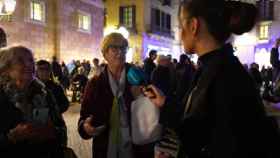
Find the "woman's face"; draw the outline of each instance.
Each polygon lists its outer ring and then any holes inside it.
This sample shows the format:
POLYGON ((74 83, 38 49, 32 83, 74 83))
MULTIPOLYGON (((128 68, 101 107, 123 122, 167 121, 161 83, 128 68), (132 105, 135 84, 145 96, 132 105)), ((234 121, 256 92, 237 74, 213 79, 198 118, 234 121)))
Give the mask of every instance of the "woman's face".
POLYGON ((115 67, 119 66, 124 65, 125 61, 126 57, 125 59, 126 51, 126 47, 114 45, 110 45, 104 55, 104 57, 108 63, 109 66, 113 66, 115 67))
POLYGON ((16 86, 19 88, 23 88, 25 87, 33 80, 34 76, 34 70, 35 72, 34 63, 34 59, 31 53, 22 53, 12 62, 11 66, 8 71, 9 76, 16 82, 16 86))
POLYGON ((179 30, 179 35, 185 51, 186 53, 191 54, 194 52, 194 34, 192 30, 192 26, 193 24, 190 19, 188 14, 187 11, 184 11, 183 7, 181 7, 179 15, 179 26, 180 32, 179 30))

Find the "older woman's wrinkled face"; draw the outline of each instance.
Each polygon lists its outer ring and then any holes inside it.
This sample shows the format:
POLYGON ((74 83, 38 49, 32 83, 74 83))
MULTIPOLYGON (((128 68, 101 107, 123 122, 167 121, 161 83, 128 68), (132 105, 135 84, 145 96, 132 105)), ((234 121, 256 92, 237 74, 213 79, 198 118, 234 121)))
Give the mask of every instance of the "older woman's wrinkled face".
POLYGON ((127 49, 126 47, 116 45, 112 45, 110 46, 109 46, 107 50, 104 54, 104 57, 108 63, 108 65, 115 66, 119 66, 124 64, 125 62, 126 57, 125 59, 125 57, 127 49))
POLYGON ((25 87, 33 80, 35 71, 34 64, 34 59, 31 53, 22 53, 13 61, 11 66, 8 71, 9 76, 16 82, 16 86, 19 88, 23 88, 25 87))

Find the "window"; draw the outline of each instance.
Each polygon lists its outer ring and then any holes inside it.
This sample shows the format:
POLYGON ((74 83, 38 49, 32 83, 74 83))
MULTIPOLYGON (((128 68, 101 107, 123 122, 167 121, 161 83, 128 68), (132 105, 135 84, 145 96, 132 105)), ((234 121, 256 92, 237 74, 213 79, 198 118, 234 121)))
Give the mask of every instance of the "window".
POLYGON ((259 40, 268 40, 269 38, 269 24, 261 24, 259 27, 259 40))
POLYGON ((128 28, 134 28, 135 26, 135 6, 128 6, 126 7, 120 7, 120 24, 128 28))
POLYGON ((81 12, 78 12, 78 28, 82 31, 90 32, 91 30, 91 18, 90 14, 85 13, 81 12))
POLYGON ((30 19, 34 21, 43 22, 45 22, 45 3, 40 1, 31 1, 30 6, 30 19))
POLYGON ((260 20, 267 21, 273 20, 274 18, 274 1, 268 0, 258 0, 257 3, 257 8, 258 6, 260 20))
POLYGON ((152 13, 151 24, 152 31, 155 33, 159 33, 164 34, 170 36, 171 34, 171 15, 162 11, 158 9, 152 8, 152 12, 150 13, 152 13))

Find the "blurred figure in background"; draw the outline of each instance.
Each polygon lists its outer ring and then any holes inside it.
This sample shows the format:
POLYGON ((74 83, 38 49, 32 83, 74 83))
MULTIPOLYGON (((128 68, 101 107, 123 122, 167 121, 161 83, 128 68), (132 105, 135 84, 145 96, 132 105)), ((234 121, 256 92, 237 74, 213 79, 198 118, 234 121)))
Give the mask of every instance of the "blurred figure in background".
POLYGON ((57 58, 58 57, 54 56, 52 58, 51 68, 52 66, 52 71, 54 75, 54 76, 57 80, 61 82, 63 77, 63 75, 62 71, 61 66, 57 60, 57 58))
POLYGON ((7 37, 5 32, 0 26, 0 48, 8 46, 7 45, 7 37))
POLYGON ((86 77, 84 70, 85 71, 83 67, 82 66, 77 69, 77 72, 73 77, 71 81, 72 88, 73 92, 72 98, 72 102, 78 101, 79 102, 81 101, 83 96, 84 90, 88 81, 87 75, 86 77))
POLYGON ((182 100, 187 91, 190 89, 191 83, 195 74, 195 68, 192 64, 191 60, 189 58, 186 54, 182 54, 181 56, 180 54, 180 59, 178 65, 177 63, 176 72, 177 83, 176 86, 176 96, 178 100, 182 100))
POLYGON ((89 79, 95 76, 99 76, 102 71, 102 68, 99 64, 99 59, 95 58, 93 60, 93 66, 91 68, 90 72, 88 76, 89 79))
POLYGON ((152 72, 156 67, 156 63, 155 65, 154 61, 157 57, 157 51, 155 50, 151 50, 149 53, 149 57, 144 60, 144 66, 143 68, 145 73, 146 73, 147 77, 150 81, 151 78, 151 74, 152 72))
POLYGON ((157 86, 165 95, 170 97, 171 96, 173 95, 173 87, 169 65, 170 63, 170 58, 164 55, 159 55, 157 59, 157 66, 153 71, 151 75, 151 83, 157 86))
POLYGON ((64 93, 62 86, 54 81, 53 72, 52 74, 51 66, 49 62, 45 60, 39 60, 36 64, 36 74, 39 79, 46 85, 46 89, 47 88, 51 91, 55 98, 61 114, 65 112, 69 107, 69 102, 65 94, 64 93))
POLYGON ((61 84, 63 87, 65 94, 66 92, 66 90, 69 89, 70 83, 70 78, 69 80, 70 75, 69 77, 69 72, 68 68, 64 62, 62 62, 61 66, 62 70, 63 78, 62 76, 61 84))
POLYGON ((273 70, 273 74, 272 81, 274 83, 278 80, 279 76, 280 68, 279 51, 278 51, 280 44, 280 38, 277 38, 275 42, 275 46, 271 49, 270 62, 272 66, 273 70))
POLYGON ((252 77, 254 80, 256 84, 256 89, 257 87, 260 91, 261 85, 262 87, 263 80, 261 74, 259 70, 259 65, 255 63, 252 63, 250 66, 249 73, 252 77))

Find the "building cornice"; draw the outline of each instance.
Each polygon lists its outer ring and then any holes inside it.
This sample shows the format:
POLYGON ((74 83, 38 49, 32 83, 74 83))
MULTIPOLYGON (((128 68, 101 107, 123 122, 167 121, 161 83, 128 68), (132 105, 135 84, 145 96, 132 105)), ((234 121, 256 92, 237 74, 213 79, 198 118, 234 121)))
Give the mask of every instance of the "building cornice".
POLYGON ((102 1, 103 0, 81 0, 82 2, 92 5, 96 6, 96 7, 104 9, 104 5, 102 1))

